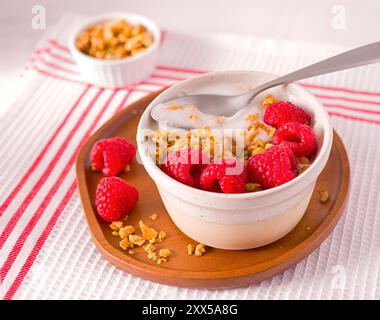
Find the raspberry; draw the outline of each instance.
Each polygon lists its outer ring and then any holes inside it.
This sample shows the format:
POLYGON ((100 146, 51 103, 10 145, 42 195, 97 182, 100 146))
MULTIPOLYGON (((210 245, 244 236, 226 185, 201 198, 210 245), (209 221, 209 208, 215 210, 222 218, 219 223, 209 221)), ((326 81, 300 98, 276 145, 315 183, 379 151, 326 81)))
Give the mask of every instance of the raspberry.
POLYGON ((228 160, 224 160, 217 162, 213 162, 208 165, 203 171, 200 177, 200 185, 203 190, 211 191, 215 192, 232 193, 243 193, 246 180, 246 172, 243 163, 233 159, 228 160))
POLYGON ((264 119, 263 117, 265 123, 276 128, 278 128, 285 124, 289 122, 296 122, 308 125, 311 123, 311 118, 309 114, 302 109, 289 102, 285 101, 278 101, 280 102, 275 102, 269 105, 266 109, 264 115, 264 119))
POLYGON ((264 152, 253 156, 248 160, 247 167, 248 175, 251 182, 258 183, 264 188, 266 189, 275 187, 285 183, 295 178, 296 174, 297 161, 293 153, 289 148, 282 146, 273 146, 264 152))
POLYGON ((169 153, 166 159, 164 164, 161 165, 161 169, 167 174, 171 177, 180 182, 189 186, 199 188, 199 178, 203 169, 206 167, 207 159, 208 159, 206 154, 199 150, 191 149, 184 149, 182 150, 174 151, 169 153))
POLYGON ((96 142, 93 147, 90 155, 92 166, 98 171, 102 171, 105 176, 114 176, 118 174, 123 171, 126 167, 132 160, 136 153, 136 147, 127 140, 123 138, 117 137, 112 138, 103 139, 96 142))
POLYGON ((290 122, 277 129, 273 136, 272 141, 273 145, 283 145, 287 147, 292 150, 294 154, 298 157, 304 156, 307 157, 315 153, 317 149, 317 144, 315 136, 313 129, 306 125, 294 122, 290 122))
POLYGON ((139 198, 139 194, 137 189, 118 177, 105 177, 100 180, 96 190, 96 198, 95 202, 98 214, 105 220, 111 222, 123 219, 132 210, 139 198))

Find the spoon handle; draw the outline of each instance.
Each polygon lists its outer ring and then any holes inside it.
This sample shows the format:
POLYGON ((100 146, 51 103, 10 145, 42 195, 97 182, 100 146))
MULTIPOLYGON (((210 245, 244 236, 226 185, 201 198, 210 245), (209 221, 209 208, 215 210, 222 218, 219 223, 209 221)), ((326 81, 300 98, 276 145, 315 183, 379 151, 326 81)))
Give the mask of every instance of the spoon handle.
POLYGON ((325 74, 369 64, 375 63, 380 61, 380 42, 375 42, 337 55, 327 59, 298 70, 265 83, 255 88, 252 93, 252 97, 265 90, 281 84, 286 84, 311 77, 325 74))

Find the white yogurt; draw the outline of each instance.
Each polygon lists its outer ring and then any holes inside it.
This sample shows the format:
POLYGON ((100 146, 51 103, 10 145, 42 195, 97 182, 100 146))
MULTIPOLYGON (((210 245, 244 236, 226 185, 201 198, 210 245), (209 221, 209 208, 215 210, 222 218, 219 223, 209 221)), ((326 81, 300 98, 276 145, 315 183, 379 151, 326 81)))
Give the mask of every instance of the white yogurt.
MULTIPOLYGON (((197 106, 198 108, 191 106, 179 106, 182 108, 173 108, 167 104, 161 104, 155 107, 158 109, 161 115, 167 122, 158 123, 158 130, 176 130, 181 135, 187 131, 167 125, 174 122, 185 127, 192 126, 199 128, 207 126, 211 128, 213 133, 218 137, 225 136, 234 137, 235 140, 239 135, 244 136, 243 132, 248 130, 247 129, 251 123, 246 119, 250 115, 258 114, 258 121, 263 122, 264 110, 262 103, 265 98, 268 94, 272 94, 277 100, 292 100, 292 95, 287 86, 279 86, 258 95, 248 104, 235 114, 229 117, 213 114, 206 114, 202 112, 202 106, 197 106)), ((272 139, 270 135, 264 130, 260 130, 254 139, 258 138, 266 142, 272 139)), ((237 91, 241 93, 250 89, 249 87, 244 87, 238 84, 228 90, 236 92, 237 91)), ((216 92, 217 88, 209 88, 212 93, 216 92)))

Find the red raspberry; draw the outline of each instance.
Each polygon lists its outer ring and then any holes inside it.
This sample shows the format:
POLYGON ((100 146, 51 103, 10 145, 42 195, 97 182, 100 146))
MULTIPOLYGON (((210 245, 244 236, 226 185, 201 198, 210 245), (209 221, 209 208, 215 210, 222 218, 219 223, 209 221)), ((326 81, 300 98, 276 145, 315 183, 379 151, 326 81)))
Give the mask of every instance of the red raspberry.
POLYGON ((203 190, 211 191, 215 192, 232 193, 243 193, 246 180, 246 172, 243 163, 233 159, 228 160, 224 160, 217 162, 213 162, 208 165, 203 171, 200 177, 200 185, 203 190))
POLYGON ((297 165, 297 160, 292 152, 289 148, 282 146, 273 146, 264 152, 253 156, 248 160, 247 167, 248 174, 251 181, 259 184, 266 189, 275 187, 285 183, 295 178, 296 174, 295 172, 297 165))
POLYGON ((263 117, 265 123, 276 128, 278 128, 285 124, 289 122, 296 122, 308 125, 311 123, 311 118, 309 114, 302 109, 289 102, 285 101, 278 101, 280 102, 275 102, 269 105, 266 109, 264 115, 264 119, 263 117))
POLYGON ((313 129, 306 125, 294 122, 290 122, 277 129, 273 136, 272 141, 273 145, 283 145, 291 149, 296 156, 299 157, 303 156, 307 157, 315 153, 317 149, 317 144, 315 136, 313 129))
POLYGON ((199 150, 187 149, 182 149, 184 150, 174 151, 169 153, 164 164, 161 165, 161 169, 167 174, 176 180, 180 182, 189 186, 195 187, 199 188, 199 178, 203 169, 205 168, 208 162, 208 158, 206 154, 199 150))
POLYGON ((92 166, 98 171, 102 171, 105 176, 114 176, 118 174, 123 171, 126 167, 132 160, 136 153, 136 147, 127 140, 123 138, 117 137, 112 138, 103 139, 96 142, 93 147, 90 155, 92 166))
POLYGON ((134 207, 139 198, 139 194, 137 189, 118 177, 106 177, 101 179, 97 187, 95 204, 96 204, 98 214, 105 220, 111 222, 123 219, 134 207))

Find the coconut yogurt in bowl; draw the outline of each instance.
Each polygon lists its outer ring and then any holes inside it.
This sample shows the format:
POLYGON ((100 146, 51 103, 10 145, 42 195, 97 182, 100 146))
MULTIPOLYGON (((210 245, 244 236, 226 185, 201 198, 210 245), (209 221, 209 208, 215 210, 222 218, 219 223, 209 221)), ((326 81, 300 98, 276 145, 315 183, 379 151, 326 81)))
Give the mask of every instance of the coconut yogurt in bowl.
MULTIPOLYGON (((276 241, 292 230, 303 216, 307 207, 318 176, 324 168, 330 153, 332 142, 332 127, 327 113, 315 97, 298 85, 292 84, 271 89, 259 95, 248 105, 231 117, 223 118, 216 115, 206 115, 193 106, 167 108, 163 107, 162 111, 168 118, 174 116, 185 121, 199 121, 199 127, 209 126, 218 135, 226 136, 231 135, 234 140, 239 139, 245 141, 250 138, 247 132, 247 119, 253 115, 258 121, 263 118, 262 102, 269 93, 279 100, 289 101, 300 107, 311 115, 311 126, 315 133, 318 149, 314 160, 307 170, 292 180, 270 189, 255 192, 231 194, 211 192, 195 188, 179 182, 167 175, 157 164, 157 155, 152 148, 152 141, 146 137, 151 133, 161 129, 158 123, 150 117, 151 108, 158 103, 186 94, 215 93, 229 95, 242 93, 255 86, 275 77, 266 73, 247 71, 224 71, 207 74, 186 80, 168 89, 156 98, 145 111, 138 126, 137 141, 139 155, 144 166, 148 173, 155 182, 165 206, 174 223, 187 235, 195 240, 212 247, 235 250, 255 248, 276 241)), ((271 134, 269 125, 267 130, 262 130, 254 136, 268 142, 271 134)), ((185 133, 177 130, 179 135, 185 133)), ((174 128, 167 127, 169 131, 174 128)), ((244 157, 244 152, 240 155, 244 157)))

